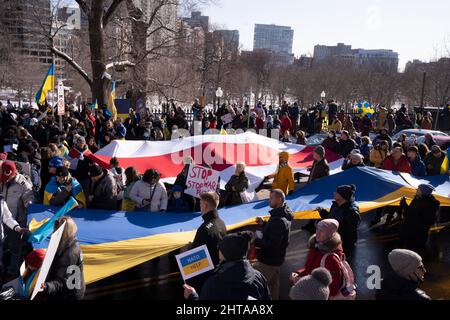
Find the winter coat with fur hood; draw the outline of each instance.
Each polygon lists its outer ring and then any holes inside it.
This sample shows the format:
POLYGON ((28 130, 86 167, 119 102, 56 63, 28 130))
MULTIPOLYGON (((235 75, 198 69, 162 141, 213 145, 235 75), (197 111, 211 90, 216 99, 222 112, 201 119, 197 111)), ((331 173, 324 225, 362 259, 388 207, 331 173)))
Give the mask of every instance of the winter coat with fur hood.
MULTIPOLYGON (((323 256, 329 253, 336 253, 343 262, 345 259, 345 255, 342 248, 341 239, 338 233, 335 233, 332 238, 322 245, 318 243, 314 234, 309 241, 309 251, 306 263, 304 268, 296 271, 300 277, 303 277, 311 274, 313 270, 320 267, 321 261, 323 256)), ((335 255, 330 255, 325 259, 325 263, 324 267, 332 274, 332 282, 329 287, 330 289, 330 297, 334 296, 338 294, 343 281, 343 274, 339 260, 335 255)))

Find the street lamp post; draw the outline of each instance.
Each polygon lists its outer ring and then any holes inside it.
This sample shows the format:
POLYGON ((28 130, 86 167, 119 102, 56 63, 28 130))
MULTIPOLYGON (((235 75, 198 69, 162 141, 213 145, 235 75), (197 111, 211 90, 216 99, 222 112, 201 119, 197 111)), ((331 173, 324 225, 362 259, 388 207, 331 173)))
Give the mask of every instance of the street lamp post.
POLYGON ((216 93, 217 101, 217 108, 220 108, 220 99, 223 95, 223 91, 222 91, 221 87, 217 87, 219 88, 217 89, 215 95, 216 93))

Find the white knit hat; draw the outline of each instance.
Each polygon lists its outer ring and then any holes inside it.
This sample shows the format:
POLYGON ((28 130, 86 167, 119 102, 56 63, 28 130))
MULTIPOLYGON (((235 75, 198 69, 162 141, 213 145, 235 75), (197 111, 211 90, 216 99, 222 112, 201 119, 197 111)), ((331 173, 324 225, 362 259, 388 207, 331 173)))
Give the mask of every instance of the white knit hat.
POLYGON ((327 269, 323 268, 317 268, 310 275, 303 277, 291 288, 290 293, 290 298, 294 300, 328 300, 330 292, 329 287, 332 281, 332 277, 330 273, 327 269))
POLYGON ((417 269, 422 263, 422 259, 420 255, 413 251, 404 249, 395 249, 389 253, 388 258, 390 264, 393 270, 400 276, 409 280, 409 276, 414 273, 417 269))

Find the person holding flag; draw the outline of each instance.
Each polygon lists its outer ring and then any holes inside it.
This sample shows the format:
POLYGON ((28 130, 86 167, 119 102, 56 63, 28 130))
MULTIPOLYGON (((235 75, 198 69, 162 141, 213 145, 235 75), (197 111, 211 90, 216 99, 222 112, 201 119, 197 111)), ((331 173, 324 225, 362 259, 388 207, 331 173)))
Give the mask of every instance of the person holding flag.
POLYGON ((46 76, 40 88, 35 97, 35 100, 38 105, 42 105, 45 103, 47 95, 48 92, 54 90, 54 66, 52 63, 49 68, 46 76))

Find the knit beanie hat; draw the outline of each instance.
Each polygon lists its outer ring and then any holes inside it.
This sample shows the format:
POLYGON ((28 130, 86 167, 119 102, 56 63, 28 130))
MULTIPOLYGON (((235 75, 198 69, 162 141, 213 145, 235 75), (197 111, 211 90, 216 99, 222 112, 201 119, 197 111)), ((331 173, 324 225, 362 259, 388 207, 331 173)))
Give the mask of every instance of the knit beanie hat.
POLYGON ((325 156, 325 151, 324 147, 320 146, 317 146, 314 151, 316 153, 322 157, 323 159, 325 156))
POLYGON ((102 174, 103 170, 102 169, 99 165, 95 164, 93 165, 91 165, 89 169, 89 176, 92 177, 96 177, 102 174))
POLYGON ((342 196, 345 200, 350 201, 354 196, 354 194, 356 190, 356 186, 352 184, 353 185, 343 185, 338 187, 337 189, 337 193, 342 196))
POLYGON ((15 176, 17 173, 17 171, 15 163, 11 161, 6 161, 1 165, 2 173, 0 178, 1 182, 5 182, 11 177, 15 176))
POLYGON ((68 168, 67 168, 63 166, 56 168, 56 176, 59 177, 65 177, 69 176, 69 172, 68 168))
POLYGON ((247 257, 247 254, 250 246, 250 242, 252 238, 252 232, 248 231, 244 231, 242 232, 232 233, 225 236, 219 244, 219 249, 227 261, 239 260, 247 257))
POLYGON ((285 151, 281 152, 280 151, 279 157, 285 160, 288 160, 289 158, 289 153, 285 151))
POLYGON ((46 251, 43 249, 38 249, 31 252, 25 257, 25 261, 26 265, 35 269, 39 269, 41 267, 45 257, 46 251))
POLYGON ((290 293, 290 298, 294 300, 328 300, 330 291, 329 290, 329 286, 332 281, 332 277, 330 273, 327 269, 323 268, 318 268, 312 271, 311 275, 303 277, 291 288, 290 293))
POLYGON ((422 184, 418 186, 418 189, 420 189, 422 193, 423 196, 427 196, 431 195, 434 190, 435 192, 435 188, 432 185, 428 184, 422 184))
POLYGON ((324 219, 317 223, 316 228, 317 230, 321 230, 322 231, 326 234, 327 238, 327 239, 331 239, 332 237, 337 231, 339 227, 339 223, 337 220, 333 219, 324 219))
POLYGON ((179 185, 175 185, 172 187, 172 191, 173 193, 176 192, 181 192, 181 194, 184 190, 183 186, 179 185))
POLYGON ((422 263, 422 259, 420 255, 413 251, 405 249, 395 249, 389 253, 388 258, 390 264, 392 268, 397 274, 403 278, 409 279, 409 275, 415 272, 422 263))
POLYGON ((63 165, 63 159, 61 157, 55 156, 57 157, 52 157, 50 161, 49 162, 49 167, 58 168, 58 167, 62 167, 63 165))

